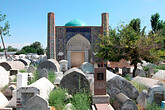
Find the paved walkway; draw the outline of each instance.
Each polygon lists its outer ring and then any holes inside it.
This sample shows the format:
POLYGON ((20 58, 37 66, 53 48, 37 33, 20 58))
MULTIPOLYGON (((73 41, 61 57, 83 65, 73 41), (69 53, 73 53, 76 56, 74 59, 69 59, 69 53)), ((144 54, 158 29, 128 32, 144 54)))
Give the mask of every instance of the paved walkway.
POLYGON ((114 110, 112 106, 107 104, 95 104, 95 105, 97 109, 98 110, 114 110))

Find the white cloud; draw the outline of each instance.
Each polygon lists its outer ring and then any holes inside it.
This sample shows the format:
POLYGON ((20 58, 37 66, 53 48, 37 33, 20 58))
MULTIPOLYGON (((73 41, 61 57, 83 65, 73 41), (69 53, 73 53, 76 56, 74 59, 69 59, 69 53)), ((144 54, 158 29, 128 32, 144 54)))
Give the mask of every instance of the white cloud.
MULTIPOLYGON (((20 49, 24 46, 30 45, 32 43, 5 43, 5 47, 12 46, 14 48, 20 49)), ((1 42, 0 45, 2 49, 3 47, 3 46, 1 42)))

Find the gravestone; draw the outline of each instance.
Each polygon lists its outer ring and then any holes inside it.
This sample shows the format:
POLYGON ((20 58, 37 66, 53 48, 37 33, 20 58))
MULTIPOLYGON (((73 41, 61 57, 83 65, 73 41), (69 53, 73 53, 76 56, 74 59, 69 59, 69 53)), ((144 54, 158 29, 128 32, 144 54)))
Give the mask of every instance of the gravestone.
POLYGON ((137 104, 144 108, 146 108, 148 103, 147 104, 147 99, 149 96, 148 95, 148 91, 147 90, 143 90, 139 95, 136 100, 137 104))
POLYGON ((119 74, 119 68, 117 67, 115 67, 115 73, 118 74, 119 74))
POLYGON ((60 71, 64 72, 68 70, 68 61, 66 60, 61 60, 60 62, 59 60, 60 66, 60 71))
POLYGON ((88 91, 89 89, 89 83, 86 77, 85 76, 85 75, 80 69, 76 68, 72 68, 70 69, 64 73, 64 75, 61 81, 60 80, 60 85, 63 89, 64 88, 68 89, 68 92, 71 93, 75 93, 81 91, 79 90, 83 90, 88 91))
POLYGON ((146 74, 144 70, 140 70, 140 74, 139 72, 138 76, 145 77, 146 77, 146 74))
POLYGON ((27 86, 28 78, 28 73, 18 73, 17 76, 17 89, 19 89, 21 87, 27 86))
POLYGON ((54 88, 54 86, 47 78, 43 77, 44 78, 41 78, 35 82, 29 85, 28 87, 34 87, 39 89, 40 93, 39 95, 45 99, 48 99, 48 97, 50 93, 54 88))
POLYGON ((48 71, 44 68, 38 70, 39 72, 39 79, 43 77, 48 78, 48 71))
POLYGON ((141 76, 137 76, 131 80, 131 82, 135 82, 140 84, 146 87, 147 89, 155 85, 158 85, 163 86, 163 82, 162 81, 150 78, 140 77, 141 76))
POLYGON ((122 70, 122 76, 126 76, 124 75, 128 74, 128 70, 127 67, 123 67, 122 70))
POLYGON ((19 69, 10 69, 10 75, 17 75, 19 71, 17 70, 19 69))
POLYGON ((28 100, 34 96, 38 94, 40 94, 40 90, 38 88, 34 87, 22 87, 18 89, 16 95, 17 93, 17 97, 16 101, 17 103, 16 104, 17 108, 22 108, 24 110, 26 106, 25 106, 28 100))
POLYGON ((114 98, 113 97, 121 92, 127 96, 131 99, 136 99, 138 97, 139 93, 137 89, 136 89, 134 85, 133 85, 128 81, 122 77, 111 72, 107 70, 106 72, 107 74, 106 78, 107 76, 107 92, 110 96, 110 97, 114 98))
POLYGON ((106 68, 106 69, 114 73, 115 73, 115 70, 113 68, 109 67, 106 68))
POLYGON ((50 110, 49 104, 47 100, 42 98, 42 97, 37 94, 38 95, 36 95, 29 99, 25 105, 25 110, 50 110))
POLYGON ((58 62, 54 59, 49 59, 45 61, 44 61, 40 63, 39 62, 38 69, 39 70, 44 68, 48 71, 57 72, 60 72, 60 66, 58 62))
POLYGON ((151 87, 148 89, 149 98, 148 99, 148 103, 152 104, 154 102, 159 105, 161 105, 161 102, 165 100, 165 88, 164 88, 159 85, 155 85, 151 87))
POLYGON ((7 103, 8 101, 6 97, 0 92, 0 107, 7 103))
POLYGON ((135 76, 138 76, 140 73, 140 69, 136 69, 135 72, 135 76))
POLYGON ((94 72, 94 67, 91 63, 87 62, 83 62, 85 63, 82 63, 80 67, 84 73, 88 73, 86 72, 93 74, 94 72))
POLYGON ((0 88, 1 88, 8 84, 9 82, 9 74, 4 68, 0 66, 0 88))
POLYGON ((94 95, 92 95, 92 104, 109 104, 109 100, 110 98, 108 94, 107 96, 106 89, 106 68, 104 67, 100 68, 95 68, 94 79, 94 95))
POLYGON ((165 70, 160 70, 152 76, 153 79, 157 79, 160 80, 165 81, 165 70))
POLYGON ((138 109, 135 103, 129 98, 124 94, 122 93, 120 93, 116 95, 114 100, 114 104, 113 104, 116 110, 138 110, 138 109))
POLYGON ((63 77, 56 77, 55 82, 54 80, 54 84, 59 85, 62 78, 63 77))
POLYGON ((94 81, 94 95, 106 95, 106 68, 95 68, 94 81))
POLYGON ((148 71, 148 77, 152 77, 154 74, 154 69, 153 68, 149 68, 148 71))
POLYGON ((27 70, 28 73, 35 73, 36 70, 34 66, 30 65, 27 70))

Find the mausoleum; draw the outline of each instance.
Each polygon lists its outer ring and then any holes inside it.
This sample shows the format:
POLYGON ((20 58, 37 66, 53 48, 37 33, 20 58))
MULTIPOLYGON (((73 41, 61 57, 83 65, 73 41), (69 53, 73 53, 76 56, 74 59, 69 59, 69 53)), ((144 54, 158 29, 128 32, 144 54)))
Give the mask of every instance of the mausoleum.
POLYGON ((98 49, 98 47, 96 44, 99 38, 99 34, 108 34, 109 32, 109 13, 102 13, 101 16, 102 20, 101 22, 101 26, 89 26, 81 20, 77 19, 72 20, 65 24, 65 26, 56 26, 55 23, 55 15, 53 12, 49 12, 51 13, 48 13, 48 26, 47 45, 47 55, 48 59, 56 59, 57 61, 64 60, 68 60, 68 68, 80 66, 83 62, 93 62, 100 63, 100 59, 99 61, 95 56, 98 49))

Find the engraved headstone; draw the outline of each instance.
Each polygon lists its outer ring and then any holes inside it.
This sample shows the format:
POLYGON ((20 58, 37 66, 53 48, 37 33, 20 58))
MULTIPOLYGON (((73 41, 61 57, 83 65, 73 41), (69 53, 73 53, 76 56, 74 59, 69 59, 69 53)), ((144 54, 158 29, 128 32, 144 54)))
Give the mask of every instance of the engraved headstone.
POLYGON ((42 98, 42 97, 37 94, 37 95, 34 96, 28 100, 25 106, 25 110, 50 110, 50 108, 47 100, 42 98))
POLYGON ((128 70, 127 67, 123 67, 122 70, 122 76, 126 76, 124 75, 128 74, 128 70))
POLYGON ((94 95, 106 95, 106 68, 95 68, 94 79, 94 95))
POLYGON ((80 65, 82 66, 80 66, 83 72, 85 73, 89 72, 87 73, 92 73, 93 75, 94 71, 94 66, 92 64, 88 62, 85 62, 80 65))

